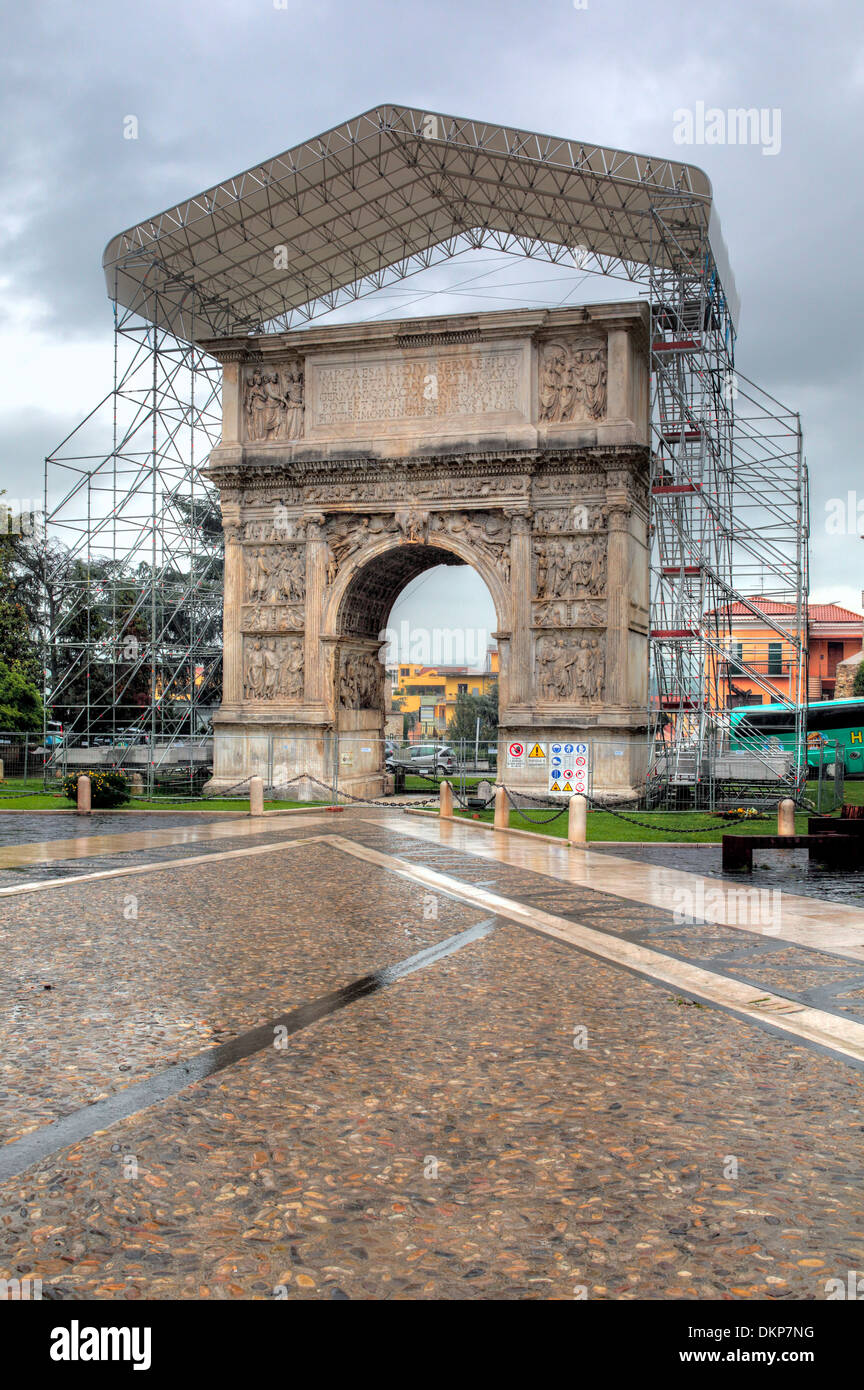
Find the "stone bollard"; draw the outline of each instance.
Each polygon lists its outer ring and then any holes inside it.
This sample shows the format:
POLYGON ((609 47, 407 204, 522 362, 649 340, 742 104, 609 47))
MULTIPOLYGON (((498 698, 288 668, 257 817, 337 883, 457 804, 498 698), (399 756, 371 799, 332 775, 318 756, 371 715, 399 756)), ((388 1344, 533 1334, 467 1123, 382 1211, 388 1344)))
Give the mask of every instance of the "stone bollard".
POLYGON ((255 776, 250 779, 250 815, 254 817, 264 815, 263 778, 255 776))
POLYGON ((4 782, 4 765, 2 759, 0 759, 0 783, 4 782))
POLYGON ((141 773, 130 773, 129 782, 130 792, 132 796, 138 796, 143 794, 144 790, 144 781, 141 773))
POLYGON ((791 799, 784 799, 778 805, 778 822, 777 833, 781 836, 793 836, 795 832, 795 802, 791 799))
POLYGON ((77 809, 79 813, 86 814, 91 814, 92 795, 91 780, 86 774, 79 776, 77 783, 77 809))
POLYGON ((439 790, 439 817, 443 819, 453 819, 453 793, 451 784, 447 780, 443 780, 440 785, 439 790))
POLYGON ((506 791, 503 785, 496 786, 494 806, 494 827, 496 831, 509 829, 509 805, 506 791))
POLYGON ((587 816, 588 804, 587 799, 584 795, 578 794, 572 796, 569 803, 568 820, 568 842, 572 844, 585 844, 587 840, 587 816))

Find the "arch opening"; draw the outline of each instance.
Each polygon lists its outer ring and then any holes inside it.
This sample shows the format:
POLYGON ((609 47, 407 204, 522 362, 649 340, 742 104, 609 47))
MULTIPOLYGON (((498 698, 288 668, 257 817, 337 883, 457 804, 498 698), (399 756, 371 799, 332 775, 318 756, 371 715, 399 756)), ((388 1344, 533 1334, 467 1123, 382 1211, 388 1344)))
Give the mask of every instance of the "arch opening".
MULTIPOLYGON (((481 564, 444 547, 423 542, 391 544, 358 562, 331 611, 332 637, 336 647, 334 705, 342 759, 355 775, 386 775, 385 763, 414 745, 439 745, 448 742, 448 730, 459 709, 465 711, 459 696, 488 697, 496 713, 493 721, 484 721, 484 742, 494 742, 497 711, 498 656, 492 640, 501 613, 481 564), (484 591, 486 602, 474 600, 470 585, 446 585, 447 593, 434 595, 434 570, 472 571, 484 591), (391 616, 400 598, 423 574, 430 574, 432 587, 418 586, 399 608, 399 623, 394 625, 391 616)), ((428 772, 440 771, 434 761, 428 772)))

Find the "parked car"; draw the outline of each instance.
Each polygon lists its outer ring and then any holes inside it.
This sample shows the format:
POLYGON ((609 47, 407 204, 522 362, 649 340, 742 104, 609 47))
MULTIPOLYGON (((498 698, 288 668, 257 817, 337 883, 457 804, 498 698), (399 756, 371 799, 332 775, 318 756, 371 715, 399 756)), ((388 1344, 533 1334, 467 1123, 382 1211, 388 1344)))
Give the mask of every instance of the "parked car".
POLYGON ((145 744, 149 742, 149 734, 139 727, 131 727, 118 731, 115 742, 117 747, 131 746, 141 744, 145 744))
POLYGON ((396 751, 387 761, 388 772, 394 770, 396 766, 401 766, 407 771, 413 771, 426 776, 451 774, 456 768, 456 759, 452 749, 446 745, 437 745, 423 744, 404 747, 396 751))

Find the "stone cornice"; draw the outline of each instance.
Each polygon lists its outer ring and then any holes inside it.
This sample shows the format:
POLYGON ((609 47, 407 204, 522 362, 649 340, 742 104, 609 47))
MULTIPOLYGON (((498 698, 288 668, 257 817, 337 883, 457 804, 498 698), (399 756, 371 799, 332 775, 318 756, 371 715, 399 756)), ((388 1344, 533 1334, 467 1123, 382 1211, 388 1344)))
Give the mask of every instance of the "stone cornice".
POLYGON ((535 337, 590 328, 606 331, 619 328, 635 332, 643 343, 647 342, 648 307, 643 302, 631 300, 558 309, 522 309, 367 323, 305 328, 284 333, 241 338, 234 337, 202 340, 202 347, 221 362, 255 362, 322 351, 365 349, 377 347, 426 347, 464 341, 484 341, 535 337))
POLYGON ((562 473, 574 474, 647 469, 650 456, 650 447, 628 444, 589 446, 585 448, 481 451, 465 450, 429 455, 414 455, 385 460, 366 455, 300 461, 295 459, 281 463, 251 460, 247 451, 243 462, 221 465, 211 459, 207 471, 213 482, 222 488, 241 488, 248 491, 277 486, 298 487, 366 481, 380 482, 390 476, 411 476, 431 480, 443 474, 452 479, 453 467, 458 467, 463 477, 467 474, 479 477, 522 473, 530 477, 562 473))

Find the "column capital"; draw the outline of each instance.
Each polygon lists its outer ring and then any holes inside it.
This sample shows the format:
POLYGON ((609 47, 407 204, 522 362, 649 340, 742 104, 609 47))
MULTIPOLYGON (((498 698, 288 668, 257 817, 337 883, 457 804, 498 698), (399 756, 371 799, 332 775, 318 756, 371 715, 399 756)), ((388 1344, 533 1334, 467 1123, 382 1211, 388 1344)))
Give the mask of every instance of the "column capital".
POLYGON ((511 520, 511 525, 513 533, 517 535, 527 535, 530 531, 533 518, 533 509, 526 507, 520 507, 512 510, 508 510, 507 514, 511 520))

